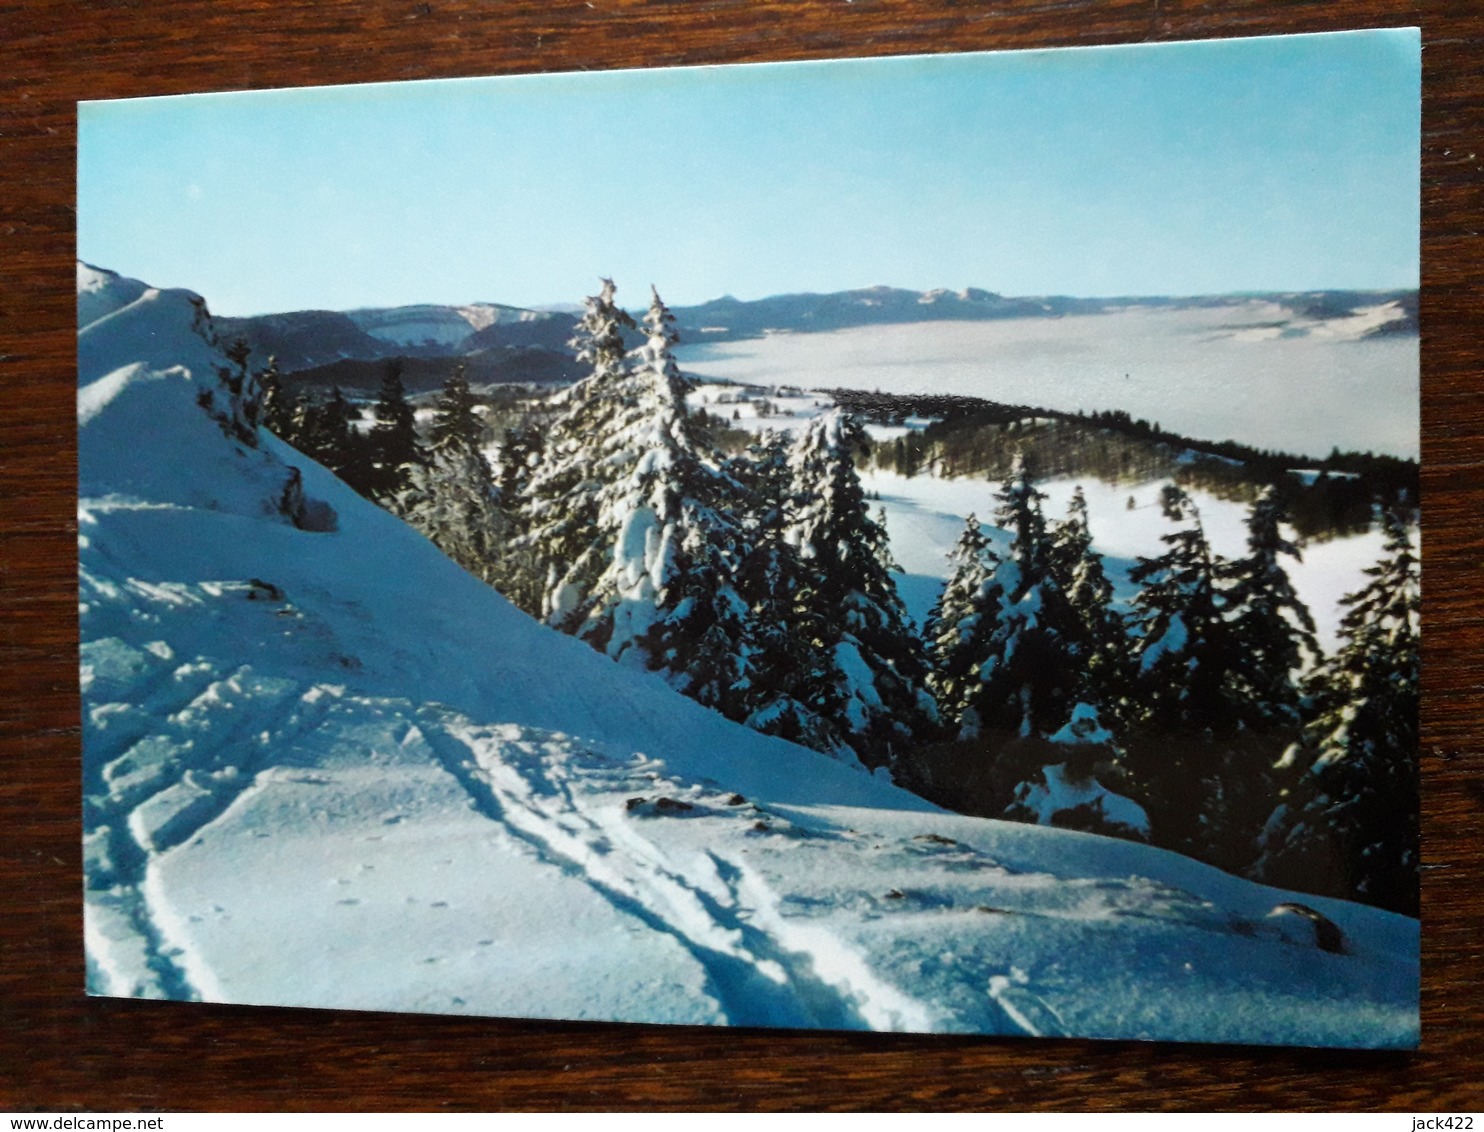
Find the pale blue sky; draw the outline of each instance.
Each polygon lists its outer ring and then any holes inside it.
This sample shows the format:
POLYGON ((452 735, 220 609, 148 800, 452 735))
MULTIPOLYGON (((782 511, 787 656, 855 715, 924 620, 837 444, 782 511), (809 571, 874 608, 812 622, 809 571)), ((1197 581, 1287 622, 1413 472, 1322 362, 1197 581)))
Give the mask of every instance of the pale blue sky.
POLYGON ((977 286, 1010 294, 1134 295, 1417 286, 1418 272, 1420 39, 1415 29, 1143 46, 457 80, 80 103, 78 249, 80 258, 157 285, 193 288, 220 314, 480 300, 530 305, 578 301, 611 274, 630 305, 642 304, 653 281, 672 304, 885 284, 916 289, 977 286))

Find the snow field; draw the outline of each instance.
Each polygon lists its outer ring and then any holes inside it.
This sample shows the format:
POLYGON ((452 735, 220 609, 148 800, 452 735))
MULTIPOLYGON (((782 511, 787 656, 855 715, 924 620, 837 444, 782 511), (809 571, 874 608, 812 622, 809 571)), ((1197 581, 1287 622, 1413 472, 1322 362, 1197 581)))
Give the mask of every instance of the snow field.
POLYGON ((756 432, 772 429, 788 432, 807 426, 808 422, 833 406, 828 394, 786 387, 781 392, 778 387, 760 388, 755 386, 710 383, 702 382, 686 398, 687 408, 693 412, 700 410, 719 417, 730 427, 756 432))

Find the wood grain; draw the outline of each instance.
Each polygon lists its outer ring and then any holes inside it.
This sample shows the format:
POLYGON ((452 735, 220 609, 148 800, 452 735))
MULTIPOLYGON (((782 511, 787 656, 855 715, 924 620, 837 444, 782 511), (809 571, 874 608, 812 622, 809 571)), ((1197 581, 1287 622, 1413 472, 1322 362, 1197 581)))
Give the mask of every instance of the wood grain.
POLYGON ((1484 645, 1480 349, 1484 7, 1473 1, 1402 3, 1391 0, 1027 0, 994 4, 947 0, 698 0, 694 2, 414 0, 40 0, 0 5, 0 539, 3 776, 0 794, 0 1108, 207 1109, 815 1108, 836 1109, 1480 1109, 1480 893, 1481 721, 1484 645), (1420 23, 1425 42, 1423 366, 1425 584, 1424 715, 1425 835, 1423 1048, 1415 1054, 1349 1054, 1297 1050, 579 1025, 85 999, 80 917, 78 697, 76 675, 73 256, 76 99, 429 77, 1198 38, 1420 23))

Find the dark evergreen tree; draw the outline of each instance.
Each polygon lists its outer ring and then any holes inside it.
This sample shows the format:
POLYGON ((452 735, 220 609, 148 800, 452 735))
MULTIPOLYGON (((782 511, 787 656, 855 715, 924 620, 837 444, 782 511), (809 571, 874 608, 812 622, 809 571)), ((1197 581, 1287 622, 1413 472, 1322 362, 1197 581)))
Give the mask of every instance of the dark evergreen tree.
POLYGON ((374 410, 375 422, 368 436, 368 495, 379 502, 386 504, 408 488, 413 469, 425 462, 417 434, 414 410, 408 402, 401 376, 403 366, 399 358, 392 361, 385 373, 374 410))
POLYGON ((863 447, 865 433, 854 419, 837 410, 815 419, 797 442, 791 457, 794 508, 786 535, 804 563, 807 580, 799 601, 819 614, 811 644, 814 657, 805 705, 821 716, 843 720, 847 741, 867 766, 891 766, 939 729, 938 711, 926 684, 928 667, 924 647, 906 613, 890 574, 892 568, 885 529, 871 518, 854 464, 854 453, 863 447))
POLYGON ((796 547, 787 540, 789 517, 794 510, 787 434, 768 429, 752 442, 747 458, 730 462, 733 478, 744 482, 746 494, 740 505, 746 519, 747 550, 737 573, 737 589, 750 606, 753 626, 752 676, 747 725, 824 752, 847 748, 839 722, 841 702, 833 662, 824 663, 814 643, 825 635, 821 613, 805 603, 810 590, 807 569, 796 547))
POLYGON ((1102 709, 1105 723, 1125 726, 1135 714, 1130 699, 1131 691, 1128 680, 1128 636, 1122 620, 1113 609, 1113 587, 1105 572, 1101 556, 1094 550, 1085 495, 1078 485, 1069 504, 1067 518, 1052 531, 1049 566, 1075 617, 1065 630, 1085 671, 1085 684, 1079 695, 1094 700, 1102 709))
POLYGON ((1368 571, 1369 584, 1344 599, 1340 650, 1307 684, 1315 712, 1287 759, 1300 773, 1267 825, 1254 875, 1266 883, 1359 900, 1413 916, 1418 915, 1418 754, 1420 573, 1407 524, 1401 515, 1389 511, 1384 518, 1386 540, 1383 559, 1368 571))
POLYGON ((1263 505, 1250 521, 1250 555, 1239 568, 1211 553, 1195 504, 1180 488, 1169 486, 1164 497, 1167 515, 1189 524, 1163 538, 1170 550, 1158 559, 1142 559, 1129 576, 1144 586, 1134 600, 1137 637, 1132 681, 1142 713, 1129 753, 1155 828, 1155 841, 1238 873, 1250 867, 1276 790, 1273 765, 1295 734, 1296 713, 1283 705, 1289 664, 1311 637, 1276 559, 1286 545, 1277 534, 1278 509, 1263 505))
MULTIPOLYGON (((972 783, 979 808, 1022 820, 1045 820, 1061 782, 1073 782, 1114 803, 1125 816, 1142 814, 1134 804, 1107 792, 1123 786, 1122 752, 1102 720, 1102 685, 1096 677, 1110 650, 1110 591, 1087 531, 1085 501, 1075 496, 1070 520, 1052 529, 1043 517, 1043 494, 1036 489, 1024 458, 1016 456, 996 498, 996 521, 1009 537, 1006 552, 996 553, 972 516, 953 555, 955 569, 929 622, 928 637, 935 662, 934 687, 946 717, 956 725, 958 742, 930 753, 926 781, 937 788, 948 774, 972 783)), ((1057 824, 1134 836, 1133 827, 1098 813, 1059 815, 1057 824)))
POLYGON ((477 411, 477 404, 467 380, 466 369, 464 363, 456 363, 445 381, 435 406, 428 437, 430 447, 435 450, 457 447, 482 451, 484 423, 477 411))
POLYGON ((1043 494, 1036 489, 1024 460, 1017 456, 997 498, 996 523, 1010 535, 1010 545, 988 585, 987 597, 998 604, 985 655, 980 664, 979 685, 969 703, 982 727, 1021 736, 1049 736, 1065 726, 1075 705, 1091 693, 1076 642, 1082 627, 1053 567, 1053 548, 1042 510, 1043 494))
POLYGON ((324 402, 306 402, 293 422, 291 443, 303 453, 319 462, 357 491, 365 495, 369 472, 368 449, 364 438, 355 426, 361 415, 360 410, 345 398, 337 385, 324 402))
POLYGON ((312 418, 310 442, 316 454, 324 453, 331 466, 343 463, 349 448, 354 421, 359 420, 361 414, 344 396, 339 387, 335 385, 328 400, 316 406, 312 418))
POLYGON ((1269 486, 1252 506, 1248 518, 1248 556, 1231 563, 1223 572, 1223 612, 1228 628, 1240 642, 1229 675, 1244 725, 1252 729, 1296 726, 1300 718, 1299 675, 1322 659, 1311 613, 1299 598, 1280 559, 1287 556, 1297 561, 1301 558, 1298 546, 1283 535, 1281 525, 1287 518, 1277 493, 1269 486))
POLYGON ((295 419, 301 411, 301 398, 284 387, 276 356, 271 356, 265 369, 256 376, 262 392, 261 413, 263 425, 280 438, 297 447, 295 432, 295 419))
POLYGON ((478 414, 461 364, 457 365, 446 380, 436 404, 430 428, 426 462, 409 464, 408 485, 396 498, 392 509, 430 538, 443 552, 471 573, 489 582, 497 575, 503 537, 499 502, 490 467, 482 449, 484 425, 478 414))
POLYGON ((1161 538, 1169 549, 1158 558, 1141 558, 1128 576, 1141 587, 1133 602, 1136 634, 1132 679, 1142 728, 1165 733, 1228 734, 1239 727, 1243 712, 1226 677, 1237 662, 1236 643, 1225 622, 1218 582, 1225 563, 1211 551, 1197 506, 1181 488, 1169 484, 1163 489, 1162 504, 1167 518, 1187 524, 1161 538))

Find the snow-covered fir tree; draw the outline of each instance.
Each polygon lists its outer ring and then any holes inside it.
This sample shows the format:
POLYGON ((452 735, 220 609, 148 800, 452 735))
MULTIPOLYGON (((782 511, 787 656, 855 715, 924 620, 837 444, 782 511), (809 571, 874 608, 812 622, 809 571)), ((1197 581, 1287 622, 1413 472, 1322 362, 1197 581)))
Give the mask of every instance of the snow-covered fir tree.
POLYGON ((1128 780, 1115 736, 1103 726, 1095 707, 1081 702, 1074 707, 1066 725, 1039 746, 1048 760, 1041 770, 1020 783, 1004 816, 1016 820, 1058 826, 1139 841, 1149 841, 1149 819, 1143 808, 1123 793, 1128 780))
POLYGON ((245 339, 239 336, 227 344, 222 341, 204 299, 193 295, 191 331, 219 353, 229 364, 215 366, 217 381, 214 386, 204 383, 197 391, 197 405, 211 416, 229 439, 249 448, 257 448, 259 441, 257 430, 262 417, 262 389, 248 365, 251 351, 245 339))
POLYGON ((443 552, 471 573, 488 582, 494 579, 503 542, 499 502, 491 469, 482 449, 484 425, 478 413, 461 364, 450 373, 438 398, 430 426, 426 461, 407 465, 407 485, 396 497, 392 509, 430 538, 443 552))
POLYGON ((806 564, 787 537, 789 517, 794 510, 788 436, 780 431, 766 430, 751 443, 747 457, 730 462, 729 469, 746 486, 745 530, 748 547, 737 574, 737 585, 752 614, 752 678, 747 725, 825 752, 847 747, 841 722, 838 678, 832 663, 826 663, 814 642, 825 636, 820 613, 805 603, 810 589, 806 564))
POLYGON ((720 459, 688 415, 684 399, 689 390, 670 350, 677 340, 673 316, 654 290, 642 325, 646 338, 635 365, 612 386, 613 402, 604 431, 588 439, 609 479, 598 491, 595 535, 604 565, 567 617, 567 627, 616 659, 664 672, 669 683, 690 697, 735 719, 747 716, 751 674, 750 610, 733 582, 746 552, 745 537, 730 505, 741 489, 719 469, 720 459))
POLYGON ((1086 526, 1085 501, 1076 496, 1068 523, 1050 526, 1026 461, 1018 455, 995 498, 995 518, 1010 543, 1003 553, 996 552, 972 515, 952 556, 953 572, 930 618, 928 636, 935 667, 933 685, 958 741, 927 752, 923 782, 933 793, 956 781, 969 782, 977 812, 1143 839, 1148 833, 1143 810, 1119 793, 1126 781, 1122 750, 1104 718, 1103 689, 1113 683, 1099 667, 1112 663, 1110 592, 1086 526))
POLYGON ((633 317, 616 305, 616 287, 612 279, 602 278, 599 295, 587 297, 583 316, 576 325, 574 337, 569 343, 578 361, 590 364, 593 372, 589 388, 600 390, 608 376, 624 376, 627 372, 624 330, 637 327, 633 317))
POLYGON ((534 614, 540 611, 543 592, 544 572, 535 546, 528 536, 531 513, 528 504, 532 483, 542 465, 544 448, 544 431, 532 423, 504 429, 498 448, 496 483, 506 541, 491 584, 519 608, 534 614))
POLYGON ((1053 567, 1053 545, 1042 510, 1043 494, 1036 489, 1024 459, 1017 455, 997 497, 996 523, 1010 535, 1010 545, 988 584, 989 599, 998 603, 979 673, 979 685, 969 701, 981 727, 1022 736, 1049 736, 1064 727, 1075 704, 1092 697, 1087 681, 1085 660, 1077 648, 1082 626, 1053 567))
POLYGON ((674 317, 655 291, 643 324, 645 342, 632 358, 625 353, 623 333, 634 321, 616 306, 613 283, 606 279, 599 294, 590 298, 573 347, 594 370, 559 399, 558 415, 541 437, 511 436, 501 462, 523 497, 517 518, 523 530, 513 549, 524 559, 520 573, 539 573, 537 586, 511 586, 547 624, 581 637, 619 662, 661 671, 676 689, 733 718, 744 718, 750 711, 750 610, 733 581, 746 554, 746 540, 734 506, 741 489, 725 472, 684 402, 690 387, 674 360, 674 317))
MULTIPOLYGON (((251 352, 247 340, 238 336, 222 350, 231 365, 227 367, 218 367, 218 377, 228 397, 230 407, 216 406, 215 412, 219 423, 228 435, 252 447, 258 446, 257 430, 262 414, 262 387, 248 365, 251 352)), ((213 395, 208 391, 204 394, 209 400, 213 395)))
POLYGON ((309 396, 301 396, 293 399, 286 407, 289 417, 288 428, 279 435, 302 453, 311 454, 312 436, 318 408, 309 396))
MULTIPOLYGON (((1122 756, 1103 722, 1099 691, 1092 681, 1093 641, 1066 590, 1077 572, 1067 547, 1048 526, 1042 507, 1044 500, 1023 457, 1018 454, 996 497, 996 524, 1010 536, 1008 550, 988 563, 992 568, 973 603, 972 631, 958 660, 965 700, 957 723, 962 741, 981 735, 991 788, 989 802, 1009 816, 1025 816, 1016 802, 1047 788, 1066 767, 1072 746, 1080 745, 1110 767, 1122 756)), ((1077 552, 1091 556, 1090 541, 1077 552)), ((1088 828, 1102 828, 1090 815, 1088 828)))
POLYGON ((1253 505, 1248 514, 1248 555, 1229 564, 1223 572, 1223 614, 1229 629, 1240 642, 1229 677, 1239 703, 1243 724, 1251 728, 1293 726, 1300 720, 1299 676, 1321 658, 1312 614, 1298 596, 1280 559, 1302 560, 1299 547, 1282 533, 1286 512, 1276 491, 1268 486, 1253 505))
POLYGON ((593 372, 552 400, 557 414, 543 437, 540 463, 531 474, 520 504, 518 552, 540 576, 510 596, 518 598, 529 593, 521 607, 557 628, 574 633, 590 607, 592 588, 612 557, 612 534, 598 530, 600 492, 627 470, 608 461, 615 455, 608 440, 623 431, 622 415, 634 406, 623 332, 636 326, 631 316, 616 305, 616 289, 611 279, 602 279, 599 294, 586 298, 585 311, 569 344, 593 372))
POLYGON ((270 356, 265 368, 256 375, 261 394, 261 423, 277 436, 291 443, 295 412, 298 407, 299 398, 284 387, 276 356, 270 356))
POLYGON ((1381 561, 1367 571, 1369 583, 1344 599, 1338 652, 1307 684, 1315 712, 1286 758, 1299 775, 1268 822, 1254 876, 1265 882, 1359 900, 1414 916, 1418 915, 1418 758, 1420 573, 1408 526, 1402 515, 1390 510, 1383 518, 1386 540, 1381 561))
POLYGON ((926 685, 928 667, 924 647, 903 606, 890 573, 892 567, 885 529, 870 516, 852 454, 863 445, 862 426, 838 409, 814 419, 795 444, 791 457, 793 509, 786 535, 805 565, 806 585, 799 601, 818 616, 811 628, 813 654, 806 703, 811 710, 846 721, 848 743, 868 766, 890 766, 939 729, 938 709, 926 685))
POLYGON ((1136 638, 1132 679, 1142 727, 1161 732, 1227 733, 1236 729, 1242 717, 1226 677, 1237 662, 1236 643, 1225 624, 1219 578, 1225 564, 1211 549, 1196 504, 1185 491, 1171 483, 1162 490, 1162 505, 1167 519, 1185 524, 1160 538, 1169 549, 1156 558, 1140 558, 1128 577, 1141 587, 1132 601, 1136 638))
POLYGON ((1220 580, 1227 564, 1210 547, 1197 505, 1183 489, 1167 484, 1161 495, 1166 518, 1183 525, 1161 537, 1168 548, 1161 556, 1140 559, 1128 576, 1141 587, 1132 601, 1133 654, 1129 674, 1136 709, 1134 731, 1129 737, 1129 763, 1150 816, 1154 842, 1237 871, 1251 862, 1252 832, 1240 818, 1248 813, 1243 803, 1251 765, 1261 757, 1243 748, 1247 738, 1238 736, 1245 713, 1228 675, 1239 662, 1240 645, 1225 620, 1220 580))
POLYGON ((975 514, 971 514, 949 559, 952 572, 923 629, 932 666, 928 680, 945 722, 956 727, 963 737, 977 736, 980 726, 978 711, 973 705, 981 685, 980 670, 991 649, 989 642, 997 623, 1001 593, 999 588, 990 584, 1000 563, 975 514))
POLYGON ((1076 618, 1067 628, 1087 677, 1083 692, 1089 691, 1103 710, 1106 722, 1125 725, 1134 713, 1129 699, 1128 668, 1128 636, 1122 619, 1113 609, 1113 587, 1105 571, 1101 555, 1094 549, 1085 494, 1080 485, 1074 489, 1066 517, 1052 532, 1049 565, 1076 618))

